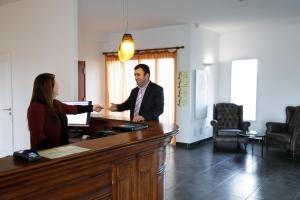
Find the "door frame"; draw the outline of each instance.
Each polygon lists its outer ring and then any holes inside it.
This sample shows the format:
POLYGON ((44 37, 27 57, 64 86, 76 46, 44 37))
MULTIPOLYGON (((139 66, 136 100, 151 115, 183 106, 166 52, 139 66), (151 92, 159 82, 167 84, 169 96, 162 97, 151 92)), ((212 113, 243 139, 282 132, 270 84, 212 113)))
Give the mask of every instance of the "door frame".
POLYGON ((14 151, 14 129, 13 106, 13 75, 12 70, 13 72, 12 65, 12 57, 10 52, 6 51, 1 51, 0 49, 0 55, 6 56, 8 61, 9 79, 9 92, 10 98, 9 100, 10 104, 10 108, 11 110, 9 112, 11 124, 11 133, 10 131, 11 144, 10 151, 9 149, 11 156, 14 151))
POLYGON ((81 100, 86 100, 86 70, 85 61, 78 61, 78 100, 83 101, 81 100))

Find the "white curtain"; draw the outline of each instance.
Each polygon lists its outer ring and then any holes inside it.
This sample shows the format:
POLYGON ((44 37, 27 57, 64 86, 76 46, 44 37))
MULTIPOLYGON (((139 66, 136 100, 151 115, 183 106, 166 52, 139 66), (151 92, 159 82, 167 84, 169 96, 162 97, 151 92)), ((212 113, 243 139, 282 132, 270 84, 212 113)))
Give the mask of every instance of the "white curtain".
MULTIPOLYGON (((106 107, 111 105, 109 103, 115 103, 119 104, 125 101, 129 96, 131 91, 136 85, 134 74, 134 67, 138 64, 147 64, 150 69, 150 80, 164 88, 164 112, 159 118, 160 121, 166 123, 174 123, 175 121, 175 58, 171 57, 164 57, 162 58, 152 58, 132 59, 128 61, 122 63, 116 59, 106 59, 106 68, 107 88, 106 107)), ((124 116, 129 118, 129 111, 123 112, 114 112, 106 111, 111 115, 124 116)))

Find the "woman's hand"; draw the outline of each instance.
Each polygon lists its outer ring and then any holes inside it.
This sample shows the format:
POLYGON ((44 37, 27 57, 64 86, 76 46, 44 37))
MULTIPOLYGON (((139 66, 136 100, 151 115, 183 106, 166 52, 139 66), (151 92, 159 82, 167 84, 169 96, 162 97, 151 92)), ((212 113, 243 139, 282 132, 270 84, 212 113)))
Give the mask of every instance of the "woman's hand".
POLYGON ((94 104, 93 107, 93 111, 98 112, 99 112, 104 108, 98 104, 94 104))

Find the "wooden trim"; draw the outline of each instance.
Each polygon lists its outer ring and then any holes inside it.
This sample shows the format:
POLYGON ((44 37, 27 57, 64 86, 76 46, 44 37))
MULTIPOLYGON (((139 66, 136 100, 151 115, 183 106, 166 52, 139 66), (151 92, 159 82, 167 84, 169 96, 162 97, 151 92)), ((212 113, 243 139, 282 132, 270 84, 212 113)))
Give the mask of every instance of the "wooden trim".
POLYGON ((105 60, 105 114, 108 115, 109 111, 109 90, 108 75, 108 67, 106 59, 105 60))
MULTIPOLYGON (((153 52, 169 50, 173 50, 173 49, 175 50, 182 49, 185 47, 183 46, 177 46, 175 47, 158 48, 148 49, 143 49, 135 50, 135 53, 140 53, 153 52)), ((119 52, 114 51, 112 52, 104 52, 101 54, 106 55, 114 55, 118 53, 119 52)))
MULTIPOLYGON (((176 117, 177 111, 177 50, 174 54, 174 122, 172 123, 176 123, 177 119, 176 117)), ((176 136, 173 136, 171 140, 171 144, 174 145, 176 145, 176 136)))
POLYGON ((174 110, 175 114, 174 118, 174 122, 175 124, 177 120, 176 116, 177 110, 177 52, 175 52, 174 59, 174 99, 175 97, 174 102, 175 100, 174 106, 174 110))
POLYGON ((158 80, 158 59, 155 59, 155 81, 157 84, 158 80))
POLYGON ((81 101, 86 99, 86 72, 85 74, 86 66, 86 62, 84 61, 78 61, 78 100, 82 100, 81 101))

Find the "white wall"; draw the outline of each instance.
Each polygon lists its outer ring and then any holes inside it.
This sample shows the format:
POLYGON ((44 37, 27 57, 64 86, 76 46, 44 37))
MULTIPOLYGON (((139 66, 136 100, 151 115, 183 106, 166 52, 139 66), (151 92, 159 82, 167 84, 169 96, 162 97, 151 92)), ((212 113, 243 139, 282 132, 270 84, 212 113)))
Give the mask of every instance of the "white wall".
POLYGON ((300 25, 296 26, 280 27, 264 30, 254 30, 236 33, 226 34, 222 34, 220 42, 220 58, 219 89, 219 102, 223 101, 230 102, 230 72, 231 62, 233 59, 248 58, 258 58, 257 112, 256 121, 252 122, 250 129, 265 132, 265 122, 272 121, 285 122, 285 107, 288 105, 300 105, 300 94, 299 92, 300 80, 299 76, 300 72, 300 52, 299 48, 300 44, 300 25))
MULTIPOLYGON (((194 76, 195 69, 203 68, 203 59, 208 55, 212 56, 215 60, 217 62, 219 46, 219 36, 215 33, 201 28, 197 28, 193 25, 181 25, 177 26, 173 26, 136 31, 130 31, 133 35, 137 49, 161 48, 166 47, 181 46, 182 44, 185 48, 178 51, 178 56, 177 65, 178 71, 184 70, 189 72, 190 78, 190 87, 189 92, 188 105, 183 107, 177 107, 177 123, 180 127, 180 133, 177 137, 177 142, 191 143, 211 136, 212 135, 209 123, 210 119, 202 121, 200 120, 195 120, 194 106, 195 90, 194 86, 195 82, 194 76)), ((116 33, 98 39, 103 41, 103 48, 99 51, 116 51, 117 49, 123 33, 116 33)), ((208 96, 209 100, 209 112, 211 112, 211 105, 213 104, 215 97, 215 84, 214 84, 216 73, 216 67, 214 64, 210 70, 208 77, 209 81, 209 92, 208 96)), ((101 67, 104 66, 104 63, 100 63, 101 67)), ((104 81, 104 75, 100 77, 104 81)))
MULTIPOLYGON (((98 77, 105 77, 105 71, 104 58, 101 53, 99 49, 101 49, 102 43, 93 38, 96 36, 86 35, 88 31, 84 30, 84 24, 81 24, 79 20, 78 29, 78 56, 79 60, 85 61, 86 67, 86 99, 92 101, 93 103, 97 103, 105 107, 105 79, 98 77)), ((104 36, 96 35, 100 38, 105 37, 105 33, 104 36)))
POLYGON ((77 98, 77 0, 21 0, 0 7, 0 51, 9 52, 12 56, 13 89, 12 93, 13 99, 13 118, 14 140, 14 150, 24 149, 30 146, 26 114, 32 92, 33 80, 39 73, 48 72, 56 74, 57 79, 60 84, 60 92, 59 99, 65 100, 77 98))
POLYGON ((213 104, 215 101, 217 93, 217 87, 216 80, 218 68, 219 48, 219 34, 202 28, 197 28, 193 26, 192 29, 192 34, 190 39, 191 43, 190 57, 191 63, 191 85, 190 89, 191 93, 190 98, 191 98, 191 102, 190 106, 191 110, 191 118, 189 123, 190 129, 189 137, 186 143, 190 143, 204 139, 212 136, 212 128, 210 122, 213 117, 213 104), (208 105, 207 117, 202 119, 195 119, 195 93, 198 88, 195 88, 195 69, 204 69, 207 75, 207 107, 208 105), (204 66, 203 62, 211 61, 213 64, 209 66, 204 66))

